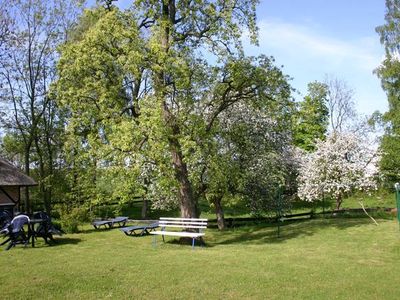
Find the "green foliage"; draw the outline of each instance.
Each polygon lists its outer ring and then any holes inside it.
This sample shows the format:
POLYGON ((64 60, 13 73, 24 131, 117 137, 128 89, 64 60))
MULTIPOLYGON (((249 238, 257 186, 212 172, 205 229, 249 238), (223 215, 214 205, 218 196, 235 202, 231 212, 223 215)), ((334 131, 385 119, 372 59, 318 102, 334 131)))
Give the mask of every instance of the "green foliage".
MULTIPOLYGON (((50 213, 53 197, 60 199, 63 194, 56 188, 56 184, 65 178, 56 176, 64 173, 60 171, 63 159, 62 151, 64 124, 63 113, 55 103, 49 91, 50 86, 55 77, 57 54, 56 49, 66 36, 66 32, 72 23, 82 1, 42 0, 18 0, 7 3, 7 16, 12 19, 9 30, 10 35, 1 41, 0 54, 0 85, 2 89, 2 97, 0 101, 0 131, 5 133, 2 148, 4 155, 16 164, 24 166, 24 171, 35 178, 39 185, 31 198, 33 205, 41 205, 40 210, 46 209, 50 213)), ((29 190, 25 193, 24 210, 32 212, 29 190)), ((6 2, 2 1, 1 6, 6 2)))
MULTIPOLYGON (((265 212, 267 208, 266 201, 266 194, 255 194, 254 184, 260 189, 268 192, 268 199, 274 199, 276 188, 287 181, 287 151, 290 139, 291 115, 293 104, 290 94, 291 89, 280 69, 274 66, 273 59, 265 57, 258 58, 249 58, 231 62, 225 66, 224 72, 232 79, 232 84, 257 87, 260 92, 247 100, 233 104, 223 112, 216 117, 210 131, 203 135, 209 142, 198 145, 203 156, 201 163, 196 159, 196 169, 192 164, 188 165, 198 177, 193 181, 198 182, 200 186, 195 186, 197 190, 203 191, 205 197, 212 204, 219 199, 227 205, 232 199, 243 198, 254 213, 265 212)), ((218 83, 215 88, 214 95, 218 95, 226 91, 224 86, 218 83)))
POLYGON ((24 152, 24 147, 22 139, 21 141, 21 136, 16 134, 10 133, 6 133, 0 141, 0 149, 2 156, 8 159, 10 160, 8 161, 14 161, 16 157, 17 158, 22 156, 24 152))
POLYGON ((399 137, 400 135, 400 63, 399 59, 400 41, 400 31, 399 27, 400 17, 400 1, 396 0, 387 0, 386 5, 385 24, 376 28, 380 36, 381 42, 384 46, 386 51, 386 57, 381 66, 377 68, 376 72, 381 81, 383 89, 386 91, 389 104, 389 110, 383 115, 383 119, 386 123, 386 130, 381 144, 382 158, 380 166, 382 172, 387 178, 391 184, 400 180, 400 174, 398 171, 400 167, 399 137))
POLYGON ((88 222, 89 218, 88 210, 84 207, 72 207, 65 205, 61 205, 55 208, 60 216, 60 220, 61 228, 68 233, 75 233, 79 232, 79 226, 83 224, 84 222, 88 222))
MULTIPOLYGON (((96 204, 103 201, 111 201, 121 196, 128 190, 132 189, 129 178, 136 178, 134 171, 129 177, 122 178, 128 174, 124 168, 124 160, 129 159, 129 154, 121 156, 122 152, 131 150, 131 145, 139 134, 136 130, 137 126, 125 115, 121 116, 121 112, 127 105, 126 95, 122 88, 125 74, 132 71, 131 76, 139 71, 129 62, 138 58, 139 44, 131 41, 138 41, 133 19, 116 10, 108 11, 102 8, 94 10, 86 10, 73 34, 70 42, 61 49, 62 54, 58 66, 60 77, 56 87, 56 91, 59 102, 67 108, 69 112, 66 148, 68 160, 72 167, 68 179, 72 189, 69 198, 74 201, 82 201, 87 203, 96 204), (118 191, 119 195, 113 195, 113 191, 118 191), (112 182, 106 183, 108 177, 112 182), (116 171, 119 165, 121 170, 116 171)), ((131 194, 126 192, 125 198, 131 194)), ((131 79, 125 78, 126 82, 131 79)))
POLYGON ((387 181, 385 185, 390 188, 392 188, 394 183, 400 181, 400 158, 399 154, 400 148, 400 136, 395 135, 385 134, 382 139, 380 147, 383 153, 380 163, 380 168, 385 176, 385 178, 387 181))
POLYGON ((305 96, 303 101, 299 103, 297 112, 294 117, 293 138, 293 144, 309 152, 315 150, 315 145, 317 140, 324 140, 328 125, 329 110, 327 106, 327 98, 328 88, 326 84, 318 82, 308 83, 308 95, 305 96))
MULTIPOLYGON (((55 87, 58 100, 69 112, 66 147, 71 168, 69 180, 73 190, 70 196, 71 201, 83 201, 87 203, 97 204, 109 201, 128 202, 135 196, 143 196, 152 201, 154 207, 163 208, 177 207, 177 190, 182 191, 186 175, 188 180, 186 188, 192 191, 194 204, 203 196, 212 203, 215 197, 229 199, 231 195, 244 190, 245 183, 250 176, 267 176, 271 184, 279 184, 273 178, 276 168, 271 167, 282 163, 284 154, 290 140, 291 114, 293 107, 288 79, 269 57, 244 57, 239 55, 226 57, 219 65, 212 66, 198 57, 194 45, 171 44, 171 52, 167 58, 157 41, 158 27, 153 28, 155 33, 150 37, 140 31, 138 15, 113 9, 98 8, 93 11, 86 11, 76 29, 74 39, 61 48, 61 56, 58 67, 60 77, 55 87), (161 71, 164 78, 163 83, 158 82, 161 71), (258 168, 257 175, 250 170, 258 168)), ((203 16, 200 22, 212 22, 203 16)), ((197 38, 188 34, 188 42, 197 38)))

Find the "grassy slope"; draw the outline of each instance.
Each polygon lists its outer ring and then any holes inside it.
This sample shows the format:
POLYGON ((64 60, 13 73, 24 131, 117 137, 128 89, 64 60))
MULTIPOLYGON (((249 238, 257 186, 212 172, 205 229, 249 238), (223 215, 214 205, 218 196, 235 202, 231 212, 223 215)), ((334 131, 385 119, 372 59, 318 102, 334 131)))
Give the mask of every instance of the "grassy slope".
POLYGON ((379 220, 380 225, 375 227, 369 219, 339 219, 319 219, 288 224, 282 228, 282 237, 277 239, 275 227, 259 226, 242 227, 223 232, 208 229, 206 236, 207 247, 193 251, 189 246, 159 242, 156 250, 152 246, 152 237, 127 237, 118 230, 93 231, 89 226, 81 234, 70 234, 58 239, 57 245, 49 247, 39 241, 36 249, 20 247, 7 252, 0 250, 1 299, 31 298, 50 299, 93 299, 119 297, 126 299, 220 299, 224 298, 239 299, 397 299, 400 292, 398 281, 400 274, 400 231, 396 220, 379 220))
POLYGON ((365 207, 389 207, 393 208, 396 207, 396 203, 395 192, 391 193, 384 191, 378 191, 370 195, 363 193, 358 193, 349 198, 344 200, 343 205, 344 208, 359 208, 362 206, 357 202, 361 201, 365 207))

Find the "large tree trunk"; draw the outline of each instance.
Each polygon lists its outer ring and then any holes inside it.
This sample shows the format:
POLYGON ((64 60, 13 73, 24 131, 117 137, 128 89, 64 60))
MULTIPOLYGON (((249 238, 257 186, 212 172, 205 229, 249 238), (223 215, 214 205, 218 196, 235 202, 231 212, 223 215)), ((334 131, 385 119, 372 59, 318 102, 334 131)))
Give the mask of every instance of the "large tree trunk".
POLYGON ((143 201, 141 213, 141 218, 143 219, 147 219, 147 214, 149 206, 149 201, 143 198, 143 201))
MULTIPOLYGON (((25 172, 27 176, 30 176, 30 148, 25 148, 24 158, 25 168, 25 172)), ((25 207, 24 208, 26 213, 31 213, 30 200, 30 196, 28 187, 25 187, 25 192, 24 190, 25 195, 24 204, 25 207)))
MULTIPOLYGON (((191 183, 189 180, 189 176, 187 166, 183 159, 183 155, 181 150, 181 146, 178 139, 174 133, 179 129, 173 125, 173 134, 168 138, 175 174, 175 178, 179 184, 179 188, 178 195, 180 202, 181 213, 181 217, 186 218, 197 218, 199 215, 197 200, 194 196, 191 183)), ((171 120, 165 117, 166 125, 171 127, 171 120)))
POLYGON ((51 214, 52 204, 52 198, 53 192, 52 194, 53 189, 52 187, 54 183, 53 181, 54 169, 53 156, 53 152, 51 143, 51 139, 49 135, 49 131, 47 129, 46 131, 46 137, 47 135, 46 142, 46 146, 48 158, 48 172, 47 172, 50 177, 51 183, 50 181, 50 186, 46 187, 46 191, 45 200, 46 198, 45 205, 46 212, 49 216, 51 214))
POLYGON ((217 221, 218 229, 220 230, 224 230, 226 227, 223 208, 221 203, 222 197, 223 196, 217 196, 213 201, 214 207, 215 205, 215 210, 217 221))
POLYGON ((48 204, 47 203, 48 199, 46 198, 46 194, 45 177, 45 170, 43 160, 43 159, 40 154, 39 157, 39 180, 40 180, 39 184, 40 196, 42 197, 45 208, 48 204))
MULTIPOLYGON (((52 204, 52 192, 53 178, 54 171, 53 170, 53 161, 50 155, 49 162, 49 175, 51 179, 51 182, 50 186, 46 188, 45 201, 45 209, 47 214, 49 215, 51 214, 52 204)), ((49 154, 52 155, 52 153, 49 154)))
POLYGON ((335 210, 339 210, 343 200, 342 201, 342 197, 340 194, 336 199, 336 206, 335 210))
POLYGON ((40 183, 39 181, 40 196, 43 200, 45 209, 48 214, 50 214, 50 205, 48 197, 48 194, 45 181, 46 175, 45 166, 43 157, 43 153, 39 143, 38 136, 35 137, 35 142, 36 150, 38 155, 39 163, 39 177, 40 183))
MULTIPOLYGON (((179 141, 180 129, 176 121, 176 117, 168 106, 169 101, 167 90, 169 84, 165 70, 169 69, 165 65, 165 59, 163 58, 159 63, 161 67, 161 71, 156 71, 156 94, 161 101, 162 115, 165 126, 168 128, 168 141, 174 169, 175 173, 175 178, 179 185, 178 195, 181 209, 181 216, 185 218, 197 218, 199 215, 197 200, 193 193, 191 184, 189 180, 187 165, 184 161, 181 145, 179 141)), ((165 57, 168 57, 170 49, 170 33, 175 20, 175 1, 173 0, 167 1, 163 1, 162 8, 162 15, 160 21, 163 28, 162 33, 160 36, 160 43, 162 46, 162 50, 165 54, 165 57)))

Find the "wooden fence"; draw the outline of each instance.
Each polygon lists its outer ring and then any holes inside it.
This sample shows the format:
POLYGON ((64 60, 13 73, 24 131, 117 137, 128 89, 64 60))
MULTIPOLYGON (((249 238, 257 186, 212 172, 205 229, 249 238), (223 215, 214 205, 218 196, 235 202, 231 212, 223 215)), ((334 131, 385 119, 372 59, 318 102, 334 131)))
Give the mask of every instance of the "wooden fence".
MULTIPOLYGON (((284 215, 280 217, 257 217, 225 218, 226 226, 229 228, 239 226, 241 226, 252 223, 276 223, 279 221, 297 221, 307 219, 311 219, 318 216, 329 215, 343 215, 347 213, 350 214, 365 214, 362 208, 354 208, 350 209, 330 210, 316 213, 312 211, 308 212, 293 214, 284 215)), ((380 212, 384 212, 389 213, 393 211, 393 208, 381 207, 377 207, 373 208, 365 208, 368 213, 380 212)), ((208 220, 209 227, 217 227, 217 219, 208 220)))

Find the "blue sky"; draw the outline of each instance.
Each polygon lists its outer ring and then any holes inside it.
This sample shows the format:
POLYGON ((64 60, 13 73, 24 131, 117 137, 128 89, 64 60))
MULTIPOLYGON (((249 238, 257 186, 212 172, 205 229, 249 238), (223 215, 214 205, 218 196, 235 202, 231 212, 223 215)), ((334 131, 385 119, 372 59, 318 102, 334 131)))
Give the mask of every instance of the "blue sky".
POLYGON ((357 110, 362 114, 370 114, 376 110, 383 112, 387 110, 387 103, 386 96, 381 88, 379 79, 373 74, 373 70, 380 64, 384 54, 383 48, 380 44, 378 35, 375 31, 375 27, 384 24, 385 0, 337 0, 333 1, 313 0, 261 0, 258 10, 259 42, 259 47, 250 46, 246 43, 245 49, 247 54, 254 55, 262 53, 274 56, 278 64, 284 66, 283 71, 293 78, 292 86, 304 94, 308 83, 315 80, 323 81, 326 75, 333 76, 345 80, 350 87, 354 89, 357 110))
MULTIPOLYGON (((384 55, 384 51, 379 41, 379 37, 375 30, 376 26, 384 24, 385 0, 260 0, 257 10, 259 33, 259 47, 251 46, 245 42, 245 50, 247 54, 252 55, 265 54, 274 56, 278 65, 284 65, 283 71, 292 78, 292 86, 301 93, 295 97, 301 99, 306 92, 307 84, 315 80, 323 81, 327 75, 335 77, 345 81, 355 92, 354 98, 358 112, 362 114, 370 114, 377 110, 383 112, 387 110, 387 103, 386 96, 381 88, 379 79, 373 74, 373 70, 379 65, 384 55)), ((128 7, 133 1, 129 0, 118 0, 118 6, 128 7)))

